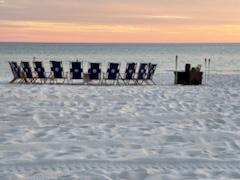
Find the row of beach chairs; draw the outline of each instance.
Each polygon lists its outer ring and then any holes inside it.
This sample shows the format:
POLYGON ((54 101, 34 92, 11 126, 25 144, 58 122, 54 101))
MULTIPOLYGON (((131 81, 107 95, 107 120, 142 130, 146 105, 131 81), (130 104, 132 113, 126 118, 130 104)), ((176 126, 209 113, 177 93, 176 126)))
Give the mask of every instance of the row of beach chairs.
POLYGON ((139 65, 136 63, 127 63, 125 71, 126 72, 120 73, 120 63, 109 63, 107 69, 106 73, 102 73, 102 63, 89 63, 88 68, 86 72, 84 72, 83 67, 83 62, 75 61, 70 63, 70 72, 64 72, 62 62, 60 61, 50 61, 50 72, 46 72, 42 62, 40 61, 32 61, 33 69, 30 63, 31 62, 23 61, 19 64, 12 60, 9 64, 13 74, 13 80, 10 81, 10 83, 51 83, 62 83, 76 84, 77 80, 78 84, 89 84, 95 82, 98 84, 109 84, 109 82, 112 84, 121 84, 120 81, 125 85, 135 84, 140 85, 144 83, 147 84, 156 84, 153 80, 153 76, 157 66, 157 64, 147 63, 140 63, 139 65))

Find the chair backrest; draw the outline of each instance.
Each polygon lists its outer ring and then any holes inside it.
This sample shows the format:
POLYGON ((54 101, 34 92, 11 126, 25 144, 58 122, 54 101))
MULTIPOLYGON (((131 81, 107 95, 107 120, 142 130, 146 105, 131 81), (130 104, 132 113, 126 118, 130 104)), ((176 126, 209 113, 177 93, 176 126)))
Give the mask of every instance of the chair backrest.
POLYGON ((118 63, 109 63, 107 71, 107 79, 112 80, 116 80, 117 78, 118 77, 120 64, 118 63))
POLYGON ((15 79, 20 78, 21 78, 21 70, 17 63, 17 62, 12 61, 10 62, 9 63, 10 67, 12 72, 15 79))
POLYGON ((77 61, 75 62, 71 62, 70 74, 70 78, 73 79, 81 79, 83 78, 82 73, 83 75, 82 63, 77 61))
POLYGON ((98 63, 91 63, 89 64, 90 66, 89 70, 88 68, 89 78, 91 80, 97 80, 101 79, 101 70, 100 65, 102 64, 98 63))
POLYGON ((141 63, 139 67, 137 78, 138 80, 142 80, 146 79, 147 73, 147 68, 148 64, 146 63, 141 63))
POLYGON ((29 62, 22 61, 21 64, 22 69, 24 72, 26 76, 26 78, 33 78, 32 72, 29 62))
POLYGON ((34 66, 34 70, 36 73, 38 77, 38 78, 43 79, 47 78, 46 77, 45 69, 44 68, 41 61, 33 61, 34 66))
POLYGON ((128 80, 132 80, 135 74, 136 70, 136 65, 138 64, 134 63, 127 63, 126 69, 125 72, 125 79, 128 80))
POLYGON ((62 62, 60 61, 50 61, 51 71, 53 73, 53 77, 56 78, 60 79, 63 78, 63 71, 62 62))
POLYGON ((153 76, 157 67, 157 64, 153 64, 149 63, 148 71, 147 78, 148 80, 152 79, 153 76))

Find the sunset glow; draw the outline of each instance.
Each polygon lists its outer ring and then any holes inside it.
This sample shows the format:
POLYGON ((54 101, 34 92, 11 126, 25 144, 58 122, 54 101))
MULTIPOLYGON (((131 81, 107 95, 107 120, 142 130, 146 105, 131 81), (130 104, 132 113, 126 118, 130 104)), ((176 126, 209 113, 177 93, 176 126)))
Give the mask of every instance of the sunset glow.
POLYGON ((159 1, 153 0, 146 1, 142 0, 138 1, 134 0, 129 1, 125 0, 119 2, 108 0, 93 0, 89 2, 74 0, 67 0, 59 1, 55 0, 49 1, 43 0, 40 2, 29 0, 0 0, 0 41, 5 42, 152 42, 154 43, 161 42, 240 42, 240 1, 236 0, 222 0, 207 2, 209 1, 194 0, 190 1, 182 0, 173 0, 170 2, 166 0, 159 1))

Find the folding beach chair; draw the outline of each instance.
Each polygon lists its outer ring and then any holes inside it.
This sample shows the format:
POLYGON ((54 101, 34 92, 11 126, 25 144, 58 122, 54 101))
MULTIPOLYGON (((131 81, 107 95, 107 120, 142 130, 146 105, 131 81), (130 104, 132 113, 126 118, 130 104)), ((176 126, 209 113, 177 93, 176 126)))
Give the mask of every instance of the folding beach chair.
POLYGON ((104 81, 105 79, 105 85, 107 82, 107 80, 109 80, 113 81, 113 85, 117 80, 117 84, 118 82, 120 68, 120 64, 118 63, 110 63, 108 64, 107 73, 104 74, 103 79, 104 81))
POLYGON ((149 81, 151 81, 155 86, 156 84, 153 80, 153 76, 156 70, 157 66, 157 64, 153 64, 149 63, 148 66, 148 71, 146 80, 149 81))
POLYGON ((41 61, 33 61, 34 69, 36 75, 35 79, 36 78, 37 81, 39 78, 40 82, 41 83, 46 83, 46 81, 47 81, 49 77, 47 77, 45 70, 41 61))
POLYGON ((67 73, 64 73, 63 70, 62 62, 60 61, 50 61, 50 65, 51 73, 50 80, 54 82, 55 80, 56 84, 58 79, 62 79, 64 81, 61 83, 64 83, 67 78, 67 73))
POLYGON ((13 83, 17 81, 20 82, 24 82, 28 83, 27 82, 26 78, 24 78, 24 75, 21 71, 20 66, 18 66, 17 62, 12 61, 10 62, 9 63, 13 76, 13 79, 8 83, 13 83))
POLYGON ((21 64, 22 69, 26 78, 30 80, 31 83, 35 81, 33 80, 35 80, 37 79, 33 76, 31 67, 29 63, 30 62, 24 61, 22 61, 21 64))
POLYGON ((120 74, 120 77, 123 81, 125 85, 129 85, 130 81, 133 81, 134 79, 135 74, 137 65, 136 63, 127 63, 125 72, 124 74, 120 74))
POLYGON ((135 80, 138 85, 142 84, 146 78, 147 76, 147 68, 148 64, 146 63, 141 63, 139 67, 138 74, 137 73, 137 78, 135 80))
POLYGON ((73 80, 79 80, 83 79, 83 73, 82 62, 74 61, 76 62, 70 62, 70 67, 71 65, 70 70, 70 79, 73 80))
POLYGON ((99 83, 101 83, 101 64, 99 63, 89 63, 88 76, 88 77, 90 81, 93 80, 99 80, 99 83))

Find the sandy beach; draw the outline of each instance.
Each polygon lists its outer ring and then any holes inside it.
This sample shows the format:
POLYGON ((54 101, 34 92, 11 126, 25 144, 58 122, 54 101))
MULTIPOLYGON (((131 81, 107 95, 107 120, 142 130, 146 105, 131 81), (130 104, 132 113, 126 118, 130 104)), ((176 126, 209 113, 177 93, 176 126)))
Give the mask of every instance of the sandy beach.
POLYGON ((240 111, 240 75, 211 75, 208 85, 198 86, 173 86, 173 74, 156 74, 157 86, 75 86, 53 85, 13 85, 2 82, 0 86, 0 175, 0 179, 137 179, 240 179, 240 159, 239 123, 240 111))

